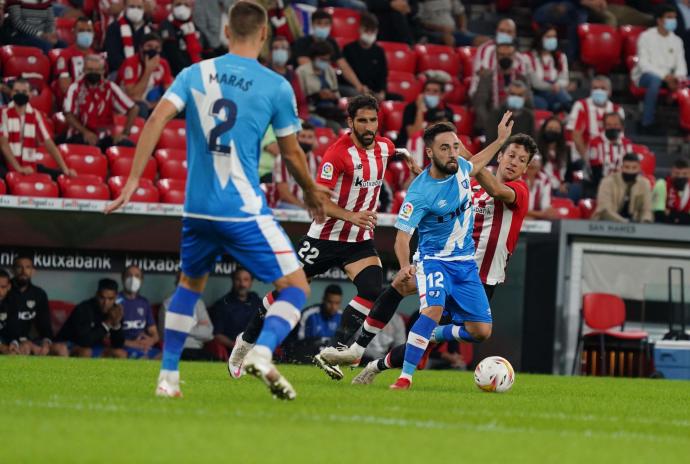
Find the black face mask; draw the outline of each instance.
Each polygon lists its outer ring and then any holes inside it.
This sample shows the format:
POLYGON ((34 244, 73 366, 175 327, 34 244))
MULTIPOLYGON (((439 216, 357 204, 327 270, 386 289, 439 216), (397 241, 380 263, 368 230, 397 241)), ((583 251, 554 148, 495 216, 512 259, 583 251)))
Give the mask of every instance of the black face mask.
POLYGON ((29 101, 29 96, 25 94, 21 93, 16 93, 12 98, 13 102, 18 106, 25 106, 29 101))
POLYGON ((503 70, 507 70, 511 68, 513 63, 513 59, 511 58, 505 57, 498 60, 499 67, 500 66, 503 70))
POLYGON ((613 141, 618 140, 619 137, 621 133, 621 129, 606 129, 605 131, 605 135, 608 140, 613 141))
POLYGON ((144 56, 149 58, 153 58, 159 55, 160 54, 159 51, 155 50, 147 50, 143 51, 143 53, 144 56))
POLYGON ((556 142, 560 140, 562 135, 561 131, 548 130, 546 132, 545 130, 543 137, 545 142, 550 143, 556 142))
POLYGON ((684 190, 687 184, 688 180, 686 177, 674 177, 676 178, 672 178, 672 182, 673 186, 676 190, 680 191, 684 190))
POLYGON ((313 148, 313 144, 311 144, 299 142, 299 144, 302 149, 305 153, 309 153, 313 148))
POLYGON ((100 73, 92 72, 88 72, 90 73, 86 73, 84 77, 87 83, 94 85, 98 84, 101 80, 101 76, 100 73))
POLYGON ((629 183, 633 183, 636 181, 638 174, 636 173, 622 173, 622 175, 624 182, 629 183))

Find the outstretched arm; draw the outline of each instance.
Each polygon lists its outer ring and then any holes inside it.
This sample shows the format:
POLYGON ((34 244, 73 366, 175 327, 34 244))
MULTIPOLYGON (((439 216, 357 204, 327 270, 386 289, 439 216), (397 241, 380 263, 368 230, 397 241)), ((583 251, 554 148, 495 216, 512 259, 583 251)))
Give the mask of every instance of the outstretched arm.
POLYGON ((514 122, 511 120, 512 112, 507 111, 504 115, 498 126, 498 136, 496 140, 470 159, 473 166, 470 176, 476 176, 493 158, 500 149, 511 134, 514 122))

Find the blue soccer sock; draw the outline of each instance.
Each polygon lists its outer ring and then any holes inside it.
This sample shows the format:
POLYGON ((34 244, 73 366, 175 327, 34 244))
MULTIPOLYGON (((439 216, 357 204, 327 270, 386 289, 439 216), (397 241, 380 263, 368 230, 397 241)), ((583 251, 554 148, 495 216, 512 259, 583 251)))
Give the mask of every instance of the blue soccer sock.
POLYGON ((408 335, 402 371, 400 377, 405 378, 411 381, 414 373, 428 345, 430 336, 431 336, 437 324, 437 322, 422 313, 413 326, 408 335))
POLYGON ((165 371, 178 371, 180 358, 187 336, 196 323, 194 319, 194 309, 201 294, 178 285, 165 316, 164 344, 161 369, 165 371))
POLYGON ((433 332, 433 339, 436 343, 440 343, 450 341, 463 341, 471 343, 480 343, 480 341, 472 337, 466 329, 464 325, 447 325, 436 327, 433 332))
POLYGON ((289 334, 299 321, 301 316, 301 309, 306 302, 306 294, 300 289, 296 287, 289 287, 280 291, 275 301, 270 307, 265 317, 263 328, 256 342, 257 346, 266 348, 272 353, 289 334))

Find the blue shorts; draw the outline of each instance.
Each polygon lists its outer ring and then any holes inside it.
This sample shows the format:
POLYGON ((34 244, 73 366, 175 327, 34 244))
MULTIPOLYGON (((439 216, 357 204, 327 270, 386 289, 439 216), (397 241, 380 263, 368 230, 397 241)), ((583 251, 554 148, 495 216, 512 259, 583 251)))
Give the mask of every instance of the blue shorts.
POLYGON ((420 298, 420 309, 432 306, 440 306, 453 315, 454 323, 467 322, 475 322, 492 323, 492 318, 490 306, 485 290, 479 276, 478 268, 474 260, 460 261, 428 260, 418 262, 416 279, 420 298))
POLYGON ((195 278, 205 275, 212 271, 219 256, 224 253, 231 255, 238 263, 261 281, 272 282, 299 269, 300 264, 289 239, 281 227, 272 216, 258 216, 250 221, 217 221, 184 217, 183 221, 181 251, 181 268, 185 275, 195 278))

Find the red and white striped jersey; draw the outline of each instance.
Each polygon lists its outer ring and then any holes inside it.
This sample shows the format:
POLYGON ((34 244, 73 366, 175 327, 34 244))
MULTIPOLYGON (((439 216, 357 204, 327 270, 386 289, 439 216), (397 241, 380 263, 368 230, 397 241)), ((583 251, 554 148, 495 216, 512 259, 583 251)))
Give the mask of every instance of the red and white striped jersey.
POLYGON ((532 183, 528 184, 529 198, 529 204, 528 211, 543 211, 547 209, 551 206, 551 194, 552 186, 549 177, 544 171, 540 171, 532 183))
POLYGON ((620 137, 617 141, 612 142, 602 134, 590 141, 588 147, 589 162, 591 166, 602 166, 602 176, 605 177, 612 173, 620 170, 623 157, 628 153, 633 153, 633 149, 631 141, 625 137, 620 137))
POLYGON ((585 99, 577 100, 574 104, 568 118, 566 129, 570 131, 577 130, 582 131, 585 143, 589 143, 593 139, 603 134, 603 119, 605 114, 613 112, 617 112, 624 120, 625 116, 623 108, 619 105, 614 103, 609 100, 603 107, 595 105, 591 97, 585 99))
MULTIPOLYGON (((130 98, 118 85, 108 80, 102 80, 98 86, 94 87, 88 86, 83 76, 70 85, 63 103, 63 111, 74 115, 86 128, 99 134, 109 134, 114 126, 114 111, 124 113, 134 106, 134 102, 130 98)), ((68 136, 76 135, 76 129, 69 127, 68 136)))
MULTIPOLYGON (((276 184, 283 183, 287 183, 291 193, 301 201, 303 201, 303 192, 301 188, 294 178, 289 172, 286 165, 282 160, 282 156, 278 156, 275 160, 273 175, 273 182, 276 184)), ((315 177, 321 160, 311 151, 307 154, 307 166, 310 177, 315 177)))
POLYGON ((666 209, 676 213, 681 212, 690 213, 690 184, 686 184, 682 192, 676 189, 673 184, 673 180, 670 176, 665 179, 666 187, 666 209))
MULTIPOLYGON (((376 136, 374 148, 367 150, 357 148, 348 133, 338 139, 325 153, 316 178, 316 182, 333 190, 337 198, 337 205, 344 209, 355 212, 377 210, 380 191, 389 157, 395 154, 394 144, 387 138, 376 136)), ((373 238, 373 231, 361 229, 349 222, 329 217, 324 223, 313 222, 307 236, 317 239, 347 242, 357 242, 373 238)))
POLYGON ((472 184, 474 215, 474 222, 473 237, 475 244, 475 258, 482 283, 489 285, 495 285, 504 282, 507 263, 516 246, 523 221, 528 211, 529 195, 527 186, 522 179, 504 183, 515 191, 516 197, 513 205, 508 205, 501 201, 496 201, 473 179, 472 184))

